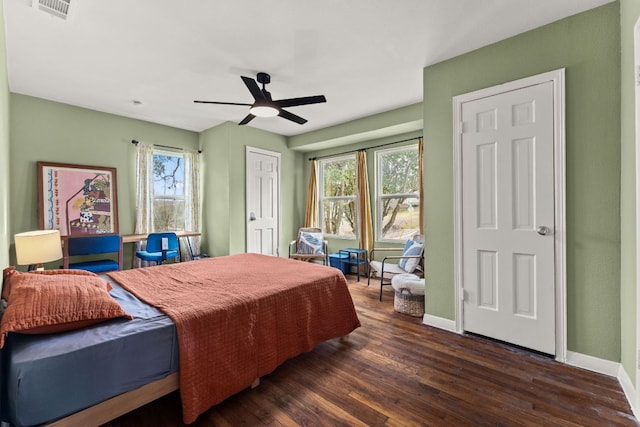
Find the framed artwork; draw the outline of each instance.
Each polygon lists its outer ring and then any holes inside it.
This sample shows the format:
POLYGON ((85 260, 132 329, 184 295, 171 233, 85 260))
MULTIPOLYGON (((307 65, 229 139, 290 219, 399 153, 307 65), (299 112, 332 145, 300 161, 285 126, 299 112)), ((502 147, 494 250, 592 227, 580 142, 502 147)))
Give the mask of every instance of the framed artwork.
POLYGON ((50 163, 39 161, 37 167, 39 224, 41 229, 59 229, 61 236, 77 236, 101 234, 118 234, 117 184, 115 168, 55 163, 50 163))

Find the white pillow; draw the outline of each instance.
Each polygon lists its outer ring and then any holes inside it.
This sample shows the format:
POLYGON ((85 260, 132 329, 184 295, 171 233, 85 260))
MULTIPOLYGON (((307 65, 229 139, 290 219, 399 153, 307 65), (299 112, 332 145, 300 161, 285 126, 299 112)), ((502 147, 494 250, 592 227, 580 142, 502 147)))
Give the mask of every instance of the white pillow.
MULTIPOLYGON (((416 268, 419 263, 420 258, 404 258, 399 261, 398 266, 405 271, 411 274, 416 268)), ((415 241, 413 241, 411 245, 406 245, 402 255, 405 256, 414 256, 421 255, 423 251, 423 243, 415 241)))
POLYGON ((297 250, 297 253, 302 254, 324 254, 323 249, 323 234, 319 233, 301 232, 297 250))

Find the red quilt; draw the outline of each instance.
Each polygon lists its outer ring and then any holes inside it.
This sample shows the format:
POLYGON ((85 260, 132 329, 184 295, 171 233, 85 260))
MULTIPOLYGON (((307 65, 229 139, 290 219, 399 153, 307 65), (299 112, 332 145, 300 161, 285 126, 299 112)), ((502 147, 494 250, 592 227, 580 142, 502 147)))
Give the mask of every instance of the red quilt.
POLYGON ((173 319, 177 327, 180 359, 180 384, 184 423, 191 423, 204 411, 228 397, 248 387, 258 378, 269 373, 286 360, 311 349, 320 342, 348 334, 360 326, 345 278, 337 269, 316 264, 255 254, 240 254, 229 256, 108 273, 114 280, 142 300, 162 310, 173 319))

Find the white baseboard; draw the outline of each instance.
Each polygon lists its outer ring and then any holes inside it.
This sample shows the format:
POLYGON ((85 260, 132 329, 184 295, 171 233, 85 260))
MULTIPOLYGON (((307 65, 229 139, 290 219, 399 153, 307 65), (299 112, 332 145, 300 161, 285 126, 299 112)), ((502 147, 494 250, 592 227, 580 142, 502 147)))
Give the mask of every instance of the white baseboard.
POLYGON ((425 313, 423 317, 423 322, 424 324, 448 331, 457 333, 456 326, 456 322, 453 320, 443 318, 431 315, 425 313))
POLYGON ((567 364, 592 371, 617 378, 634 415, 638 418, 640 413, 637 402, 637 393, 633 384, 627 373, 620 363, 597 358, 579 353, 567 351, 567 364))
POLYGON ((638 407, 638 403, 637 394, 635 388, 632 382, 624 368, 620 363, 619 371, 617 377, 627 400, 630 405, 633 412, 637 419, 640 412, 638 407))
POLYGON ((571 351, 567 351, 566 364, 578 367, 613 377, 617 377, 620 369, 620 364, 618 363, 571 351))

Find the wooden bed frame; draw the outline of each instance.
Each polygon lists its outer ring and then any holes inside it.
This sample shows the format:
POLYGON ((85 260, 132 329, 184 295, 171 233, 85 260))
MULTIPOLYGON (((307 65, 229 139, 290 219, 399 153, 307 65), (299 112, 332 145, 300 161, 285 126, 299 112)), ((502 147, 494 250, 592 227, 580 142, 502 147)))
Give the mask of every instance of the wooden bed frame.
MULTIPOLYGON (((44 425, 48 427, 76 427, 99 426, 149 403, 159 398, 179 389, 179 375, 177 372, 171 374, 164 378, 145 385, 126 393, 114 397, 66 417, 44 425)), ((251 386, 252 390, 260 385, 260 379, 256 379, 251 386)))

